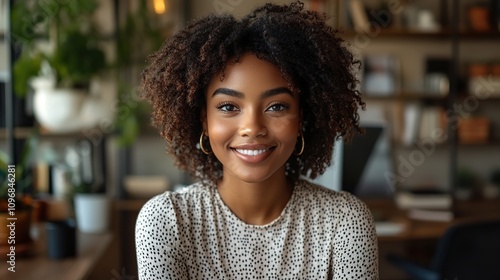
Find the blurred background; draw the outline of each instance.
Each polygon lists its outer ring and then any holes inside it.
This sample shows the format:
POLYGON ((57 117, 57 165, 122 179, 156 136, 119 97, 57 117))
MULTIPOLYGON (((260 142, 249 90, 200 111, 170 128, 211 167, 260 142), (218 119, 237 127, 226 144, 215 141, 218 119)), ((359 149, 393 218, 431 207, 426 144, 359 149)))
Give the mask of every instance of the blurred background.
MULTIPOLYGON (((43 0, 0 0, 0 132, 1 226, 5 229, 11 210, 18 217, 16 231, 16 261, 19 271, 26 271, 29 265, 32 274, 14 274, 28 280, 38 268, 52 271, 50 279, 137 279, 134 239, 135 220, 141 207, 149 198, 166 190, 173 190, 193 182, 187 174, 178 170, 165 152, 165 142, 149 124, 149 107, 137 97, 139 80, 148 55, 158 48, 165 39, 191 21, 212 13, 231 13, 238 17, 267 2, 283 4, 293 1, 195 0, 43 0), (63 236, 76 235, 76 252, 58 257, 48 253, 58 243, 49 243, 51 233, 47 223, 76 220, 76 226, 65 222, 63 236), (81 272, 65 274, 57 259, 68 257, 77 265, 81 272), (15 181, 16 200, 8 199, 13 191, 13 177, 15 181), (26 220, 27 226, 20 225, 22 219, 26 220)), ((328 14, 330 25, 339 31, 348 46, 362 64, 359 70, 359 88, 367 104, 366 111, 361 111, 361 124, 366 130, 364 137, 356 136, 351 143, 336 143, 335 164, 317 181, 329 188, 353 192, 368 204, 375 218, 379 237, 381 279, 409 279, 408 275, 388 260, 393 255, 413 258, 417 263, 429 266, 443 234, 452 226, 464 221, 500 218, 500 80, 500 0, 418 0, 306 0, 305 7, 328 14)), ((1 258, 12 252, 6 238, 13 232, 0 231, 1 258)))

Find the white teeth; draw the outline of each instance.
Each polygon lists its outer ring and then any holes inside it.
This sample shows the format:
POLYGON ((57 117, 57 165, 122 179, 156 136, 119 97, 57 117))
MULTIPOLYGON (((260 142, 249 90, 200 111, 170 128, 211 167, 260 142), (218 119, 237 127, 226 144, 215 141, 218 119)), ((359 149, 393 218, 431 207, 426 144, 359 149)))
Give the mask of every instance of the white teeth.
POLYGON ((268 149, 256 150, 250 150, 240 149, 236 149, 237 152, 243 154, 252 156, 256 156, 261 154, 269 150, 269 147, 268 149))

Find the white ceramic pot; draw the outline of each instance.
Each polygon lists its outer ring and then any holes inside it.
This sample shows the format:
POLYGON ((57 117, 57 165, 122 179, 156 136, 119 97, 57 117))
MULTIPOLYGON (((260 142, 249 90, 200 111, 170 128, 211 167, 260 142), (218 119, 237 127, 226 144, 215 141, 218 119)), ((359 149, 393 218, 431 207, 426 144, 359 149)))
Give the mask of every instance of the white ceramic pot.
POLYGON ((76 132, 95 127, 100 122, 112 119, 113 111, 105 104, 103 99, 91 94, 87 91, 69 88, 56 88, 54 79, 42 77, 39 77, 32 80, 31 85, 35 91, 34 94, 34 114, 36 119, 42 126, 55 133, 67 133, 76 132))
POLYGON ((48 88, 40 87, 35 89, 34 98, 34 115, 38 122, 43 126, 53 132, 74 132, 81 129, 79 117, 81 109, 87 95, 86 91, 72 89, 58 88, 48 88))
POLYGON ((80 232, 89 233, 100 233, 108 231, 110 222, 110 199, 104 194, 76 194, 74 198, 75 206, 75 214, 77 223, 77 227, 80 232))

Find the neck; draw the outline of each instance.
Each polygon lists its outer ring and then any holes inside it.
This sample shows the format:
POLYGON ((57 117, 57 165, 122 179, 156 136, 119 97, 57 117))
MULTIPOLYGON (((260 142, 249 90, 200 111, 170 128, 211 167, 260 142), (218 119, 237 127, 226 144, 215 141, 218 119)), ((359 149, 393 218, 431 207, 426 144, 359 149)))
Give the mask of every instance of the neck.
POLYGON ((282 176, 274 176, 261 182, 251 183, 242 181, 236 178, 229 176, 224 176, 218 183, 218 190, 221 198, 224 202, 236 216, 247 224, 260 225, 264 225, 269 223, 278 218, 291 197, 293 190, 293 186, 287 179, 283 171, 282 176))

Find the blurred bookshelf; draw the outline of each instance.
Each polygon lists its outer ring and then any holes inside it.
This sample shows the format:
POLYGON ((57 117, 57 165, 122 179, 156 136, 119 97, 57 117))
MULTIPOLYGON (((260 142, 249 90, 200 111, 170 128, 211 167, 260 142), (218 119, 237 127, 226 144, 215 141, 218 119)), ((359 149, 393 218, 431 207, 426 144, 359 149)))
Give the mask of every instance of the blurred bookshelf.
MULTIPOLYGON (((484 5, 481 1, 474 0, 454 1, 398 1, 397 12, 390 13, 392 7, 383 5, 385 1, 351 0, 331 0, 338 3, 336 28, 356 54, 356 58, 362 62, 360 90, 368 108, 376 105, 385 110, 385 116, 393 131, 391 144, 394 163, 402 155, 407 157, 419 150, 418 142, 429 141, 433 131, 440 130, 446 135, 446 140, 432 142, 439 155, 427 155, 440 163, 441 169, 433 171, 440 174, 447 173, 447 179, 442 178, 438 184, 452 192, 456 186, 457 170, 462 166, 470 167, 487 181, 486 169, 491 170, 499 167, 496 159, 500 145, 500 116, 497 112, 500 105, 500 89, 495 86, 500 80, 500 54, 497 50, 500 39, 500 9, 489 9, 490 18, 471 19, 467 12, 471 7, 484 5), (370 59, 378 59, 375 72, 384 86, 375 93, 366 85, 370 59), (469 120, 484 119, 477 125, 462 125, 469 120), (482 85, 482 93, 487 93, 487 98, 472 92, 482 85), (427 21, 417 20, 412 23, 410 16, 415 16, 415 12, 427 21), (479 152, 484 158, 480 161, 470 154, 479 152), (446 81, 446 90, 436 83, 446 81)), ((492 6, 500 7, 499 1, 489 1, 492 6)))

